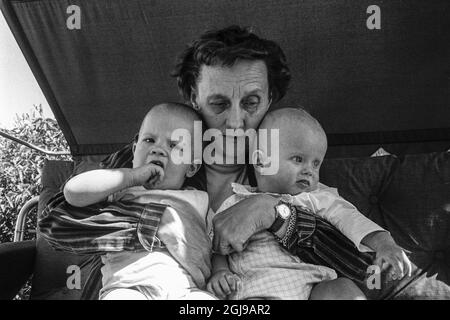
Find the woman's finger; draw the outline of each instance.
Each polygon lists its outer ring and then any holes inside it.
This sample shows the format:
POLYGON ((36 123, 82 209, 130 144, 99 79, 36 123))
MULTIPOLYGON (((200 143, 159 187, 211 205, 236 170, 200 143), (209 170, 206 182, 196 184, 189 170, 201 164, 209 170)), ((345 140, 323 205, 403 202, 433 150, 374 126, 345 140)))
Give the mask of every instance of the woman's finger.
POLYGON ((220 254, 225 255, 227 255, 231 253, 232 251, 232 249, 228 243, 224 242, 220 242, 218 250, 219 250, 220 254))
POLYGON ((219 247, 220 243, 220 236, 217 231, 216 228, 214 228, 214 232, 212 244, 214 252, 218 252, 220 253, 219 247))
POLYGON ((236 252, 242 252, 244 248, 244 247, 243 243, 242 243, 238 241, 233 241, 235 242, 231 242, 229 246, 231 246, 232 250, 234 250, 236 252))

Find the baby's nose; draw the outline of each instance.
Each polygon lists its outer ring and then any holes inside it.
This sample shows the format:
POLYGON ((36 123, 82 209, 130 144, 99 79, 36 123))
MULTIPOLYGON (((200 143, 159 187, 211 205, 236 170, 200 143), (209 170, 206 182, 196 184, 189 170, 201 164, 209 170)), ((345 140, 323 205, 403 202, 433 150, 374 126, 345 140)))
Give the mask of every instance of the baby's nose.
POLYGON ((163 157, 167 156, 167 153, 161 148, 155 148, 151 150, 151 154, 154 155, 163 157))
POLYGON ((312 176, 313 172, 310 166, 306 166, 302 168, 301 173, 303 175, 312 176))

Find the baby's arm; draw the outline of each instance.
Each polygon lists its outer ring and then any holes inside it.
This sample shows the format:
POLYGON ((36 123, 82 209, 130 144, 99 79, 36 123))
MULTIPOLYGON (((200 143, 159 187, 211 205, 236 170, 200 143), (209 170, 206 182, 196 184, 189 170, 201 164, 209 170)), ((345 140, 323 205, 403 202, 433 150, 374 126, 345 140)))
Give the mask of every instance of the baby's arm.
POLYGON ((163 171, 159 166, 152 164, 148 164, 138 168, 101 169, 85 172, 70 179, 66 184, 64 188, 64 195, 68 203, 74 206, 82 207, 103 201, 110 195, 126 188, 155 183, 163 177, 163 171))
POLYGON ((326 190, 321 192, 314 192, 309 194, 308 197, 312 205, 314 213, 329 222, 355 244, 359 251, 363 252, 372 251, 372 247, 368 248, 362 240, 368 235, 375 232, 382 231, 387 232, 377 224, 360 213, 355 206, 338 195, 331 191, 326 190))
POLYGON ((375 263, 383 270, 390 266, 393 268, 391 272, 393 279, 402 278, 405 274, 411 277, 412 268, 411 263, 402 248, 397 245, 388 231, 375 231, 363 238, 362 243, 371 248, 376 252, 376 258, 375 263))
POLYGON ((392 266, 394 271, 394 275, 402 277, 405 273, 411 276, 411 264, 405 253, 395 242, 388 231, 385 230, 359 212, 355 206, 341 197, 331 192, 326 191, 321 194, 311 195, 311 200, 316 208, 316 214, 327 220, 335 226, 356 245, 360 251, 367 251, 366 247, 376 252, 376 259, 375 263, 382 269, 384 264, 392 266))
POLYGON ((212 261, 212 274, 208 282, 207 286, 207 290, 223 300, 234 291, 236 291, 240 285, 240 280, 238 276, 232 273, 229 268, 227 260, 227 256, 222 255, 218 254, 213 254, 212 261))

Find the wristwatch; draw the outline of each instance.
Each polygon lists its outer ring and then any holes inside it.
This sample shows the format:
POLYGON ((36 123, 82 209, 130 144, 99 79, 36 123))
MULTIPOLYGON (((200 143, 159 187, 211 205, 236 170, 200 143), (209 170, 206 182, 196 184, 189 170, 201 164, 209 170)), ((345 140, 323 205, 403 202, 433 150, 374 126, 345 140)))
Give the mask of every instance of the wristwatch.
POLYGON ((283 225, 285 222, 290 216, 292 211, 289 203, 282 200, 280 200, 278 204, 274 206, 276 213, 276 217, 274 222, 270 228, 268 230, 273 233, 277 232, 283 225))

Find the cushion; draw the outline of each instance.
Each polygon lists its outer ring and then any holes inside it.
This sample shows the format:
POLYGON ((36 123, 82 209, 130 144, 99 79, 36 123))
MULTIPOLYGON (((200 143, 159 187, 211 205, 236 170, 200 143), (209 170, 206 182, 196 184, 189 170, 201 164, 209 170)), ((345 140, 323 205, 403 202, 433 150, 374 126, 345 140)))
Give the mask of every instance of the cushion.
MULTIPOLYGON (((87 256, 80 256, 65 252, 54 250, 40 234, 38 229, 37 236, 35 266, 33 278, 31 297, 33 299, 62 299, 66 300, 79 299, 86 276, 86 263, 89 257, 87 256), (76 266, 80 267, 81 274, 80 289, 67 286, 67 280, 74 272, 67 268, 71 266, 76 266)), ((42 210, 53 195, 59 191, 61 186, 73 172, 75 163, 68 161, 45 160, 41 179, 42 189, 39 200, 38 209, 38 220, 41 216, 42 210)))
POLYGON ((419 299, 450 299, 450 152, 408 155, 400 157, 392 156, 384 156, 368 158, 325 159, 321 171, 321 180, 324 184, 338 188, 340 194, 355 205, 362 213, 389 231, 397 243, 406 250, 413 264, 413 275, 395 282, 388 282, 383 278, 380 290, 361 288, 372 298, 419 299))

